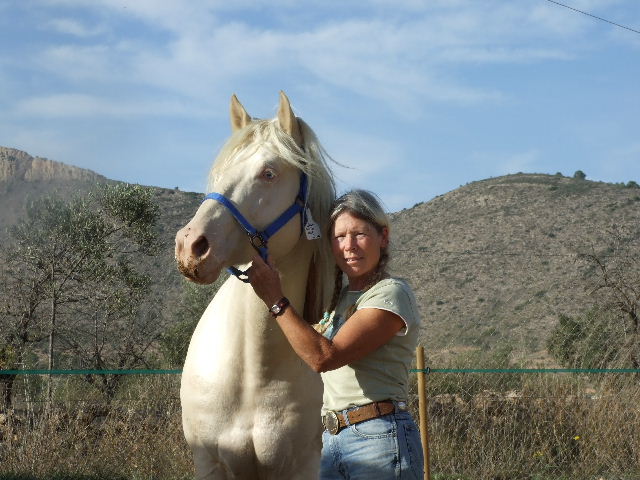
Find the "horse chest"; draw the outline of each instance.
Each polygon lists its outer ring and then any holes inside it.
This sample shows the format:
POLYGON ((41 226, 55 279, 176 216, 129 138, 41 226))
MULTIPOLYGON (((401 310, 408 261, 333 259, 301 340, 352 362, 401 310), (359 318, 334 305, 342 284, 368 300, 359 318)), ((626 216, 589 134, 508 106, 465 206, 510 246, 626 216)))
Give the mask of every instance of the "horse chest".
MULTIPOLYGON (((312 372, 292 351, 278 330, 248 328, 247 324, 255 326, 258 320, 244 321, 221 320, 220 310, 213 309, 217 316, 201 322, 194 333, 182 375, 181 396, 185 437, 190 445, 202 445, 202 450, 193 450, 196 463, 201 461, 207 465, 215 465, 226 473, 211 478, 293 478, 300 473, 304 479, 315 477, 307 469, 314 471, 320 447, 320 423, 319 419, 321 388, 319 376, 312 372)), ((271 328, 278 329, 277 325, 272 323, 271 328)))
MULTIPOLYGON (((309 382, 313 383, 316 375, 296 356, 273 319, 257 312, 267 311, 263 305, 257 304, 251 295, 238 300, 237 283, 225 284, 206 310, 193 335, 183 370, 181 395, 186 403, 182 408, 191 411, 201 411, 209 417, 236 416, 242 420, 248 416, 241 412, 251 412, 252 416, 270 416, 271 412, 279 410, 278 403, 303 401, 309 398, 309 382), (229 298, 237 298, 230 304, 229 298)), ((311 393, 317 394, 317 389, 311 389, 311 393)))

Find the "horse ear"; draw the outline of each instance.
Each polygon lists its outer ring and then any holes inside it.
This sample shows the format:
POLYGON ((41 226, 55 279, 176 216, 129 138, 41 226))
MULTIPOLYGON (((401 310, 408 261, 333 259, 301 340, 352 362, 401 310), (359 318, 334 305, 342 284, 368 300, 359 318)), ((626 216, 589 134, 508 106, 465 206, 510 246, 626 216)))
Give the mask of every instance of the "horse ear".
POLYGON ((232 131, 234 132, 243 128, 251 122, 251 117, 246 111, 234 93, 231 98, 230 112, 230 116, 232 131))
POLYGON ((280 103, 277 117, 280 127, 292 137, 298 146, 302 148, 303 144, 303 138, 298 121, 291 107, 289 99, 283 91, 280 91, 280 103))

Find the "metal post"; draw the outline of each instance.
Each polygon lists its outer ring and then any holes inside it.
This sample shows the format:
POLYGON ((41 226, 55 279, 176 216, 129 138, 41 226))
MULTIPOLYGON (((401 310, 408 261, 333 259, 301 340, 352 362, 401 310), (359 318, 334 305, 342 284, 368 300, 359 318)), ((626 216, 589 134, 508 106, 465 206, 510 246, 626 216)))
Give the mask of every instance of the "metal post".
POLYGON ((417 373, 419 400, 419 424, 424 460, 424 480, 431 480, 430 471, 428 435, 427 401, 426 390, 426 377, 425 370, 424 347, 418 346, 416 350, 417 366, 418 371, 417 373))

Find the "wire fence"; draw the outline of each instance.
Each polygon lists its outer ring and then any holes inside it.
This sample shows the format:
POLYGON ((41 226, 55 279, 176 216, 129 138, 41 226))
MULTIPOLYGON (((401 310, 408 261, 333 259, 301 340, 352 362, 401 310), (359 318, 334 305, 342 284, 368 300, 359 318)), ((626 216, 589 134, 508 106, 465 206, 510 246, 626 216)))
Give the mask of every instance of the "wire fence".
POLYGON ((640 438, 635 432, 640 420, 640 392, 638 370, 625 371, 597 369, 459 369, 432 369, 426 380, 429 442, 432 478, 443 479, 640 479, 640 438))
MULTIPOLYGON (((636 433, 640 420, 640 369, 444 369, 412 369, 410 406, 417 420, 419 408, 416 374, 427 371, 425 388, 427 409, 431 480, 507 479, 550 480, 636 480, 640 478, 640 436, 636 433)), ((15 374, 12 395, 12 408, 0 412, 0 479, 26 475, 30 478, 105 478, 126 479, 191 478, 193 470, 190 453, 182 436, 179 395, 180 370, 57 370, 0 371, 0 380, 15 374), (116 376, 120 377, 119 389, 110 398, 95 384, 116 376), (49 372, 53 381, 51 400, 46 399, 46 383, 49 372)))

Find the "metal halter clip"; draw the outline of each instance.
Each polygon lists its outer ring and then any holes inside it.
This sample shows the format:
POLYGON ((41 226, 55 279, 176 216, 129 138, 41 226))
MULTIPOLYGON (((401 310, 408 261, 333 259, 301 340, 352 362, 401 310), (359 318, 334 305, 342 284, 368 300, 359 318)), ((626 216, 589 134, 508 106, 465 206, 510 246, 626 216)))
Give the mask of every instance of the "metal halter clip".
POLYGON ((257 249, 264 248, 266 248, 267 244, 266 240, 264 238, 259 232, 254 232, 256 233, 248 233, 250 240, 251 244, 257 249))

